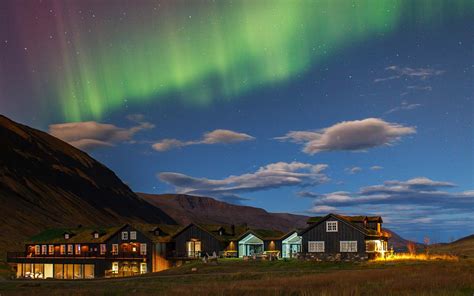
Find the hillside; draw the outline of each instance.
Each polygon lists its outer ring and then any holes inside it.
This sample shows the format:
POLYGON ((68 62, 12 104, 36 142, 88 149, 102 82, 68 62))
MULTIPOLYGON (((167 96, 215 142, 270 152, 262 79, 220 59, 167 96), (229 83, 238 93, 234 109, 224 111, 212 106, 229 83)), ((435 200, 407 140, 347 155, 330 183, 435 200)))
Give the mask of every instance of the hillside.
POLYGON ((156 207, 152 207, 137 196, 110 170, 83 152, 48 134, 14 122, 0 115, 0 205, 2 212, 0 219, 0 257, 7 248, 17 248, 23 239, 48 227, 62 226, 61 227, 93 224, 110 225, 129 221, 174 223, 173 219, 156 207))
POLYGON ((447 253, 452 254, 463 257, 467 257, 474 258, 474 234, 471 235, 467 236, 457 240, 451 243, 436 244, 429 247, 430 252, 435 253, 447 253))
POLYGON ((138 193, 138 195, 151 204, 160 208, 180 224, 187 224, 191 222, 214 224, 246 224, 250 227, 274 229, 283 231, 287 231, 294 228, 302 228, 306 226, 307 216, 282 213, 270 213, 260 208, 235 205, 213 199, 209 197, 200 197, 181 194, 165 194, 157 195, 138 193))

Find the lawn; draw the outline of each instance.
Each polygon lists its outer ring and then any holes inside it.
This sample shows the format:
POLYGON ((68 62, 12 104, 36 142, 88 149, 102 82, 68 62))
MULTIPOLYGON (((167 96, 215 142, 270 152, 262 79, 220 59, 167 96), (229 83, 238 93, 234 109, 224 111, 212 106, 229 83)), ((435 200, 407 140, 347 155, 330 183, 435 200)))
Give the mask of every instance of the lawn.
POLYGON ((440 261, 410 262, 326 263, 292 261, 260 262, 246 262, 238 260, 221 260, 218 265, 205 264, 196 262, 162 272, 133 278, 112 279, 85 281, 10 281, 0 282, 0 295, 127 295, 131 294, 140 295, 144 294, 163 295, 352 295, 474 295, 474 260, 461 260, 457 262, 440 261))

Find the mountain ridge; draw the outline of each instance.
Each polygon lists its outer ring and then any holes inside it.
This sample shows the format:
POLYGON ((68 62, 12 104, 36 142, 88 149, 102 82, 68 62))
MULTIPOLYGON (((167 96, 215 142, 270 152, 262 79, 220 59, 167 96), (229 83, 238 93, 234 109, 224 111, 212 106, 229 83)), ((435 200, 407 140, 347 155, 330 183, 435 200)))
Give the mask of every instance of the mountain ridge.
POLYGON ((173 219, 156 207, 151 207, 141 199, 109 169, 82 151, 46 133, 13 121, 0 114, 0 206, 4 213, 0 218, 0 250, 3 251, 7 248, 17 248, 23 239, 47 228, 54 227, 101 224, 106 225, 137 221, 155 223, 176 223, 173 219))

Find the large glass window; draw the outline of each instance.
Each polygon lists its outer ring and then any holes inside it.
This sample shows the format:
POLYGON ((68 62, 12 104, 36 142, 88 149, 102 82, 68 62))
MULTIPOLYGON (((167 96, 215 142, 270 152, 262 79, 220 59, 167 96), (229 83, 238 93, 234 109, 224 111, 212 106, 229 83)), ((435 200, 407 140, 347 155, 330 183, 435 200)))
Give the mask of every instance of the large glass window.
POLYGON ((74 264, 74 279, 83 279, 83 265, 79 264, 74 264))
POLYGON ((42 279, 44 276, 44 264, 34 264, 34 278, 42 279))
POLYGON ((84 278, 86 279, 90 279, 94 278, 94 265, 92 264, 85 264, 84 267, 84 278))
POLYGON ((63 274, 63 264, 54 264, 54 278, 57 279, 63 279, 64 275, 63 274))
POLYGON ((44 264, 44 277, 45 279, 49 278, 53 278, 54 277, 53 268, 53 264, 44 264))
POLYGON ((187 256, 190 257, 199 257, 201 252, 201 242, 199 241, 187 241, 186 246, 187 256))
POLYGON ((72 264, 64 264, 64 278, 67 279, 73 279, 74 277, 74 271, 73 273, 74 265, 72 264))

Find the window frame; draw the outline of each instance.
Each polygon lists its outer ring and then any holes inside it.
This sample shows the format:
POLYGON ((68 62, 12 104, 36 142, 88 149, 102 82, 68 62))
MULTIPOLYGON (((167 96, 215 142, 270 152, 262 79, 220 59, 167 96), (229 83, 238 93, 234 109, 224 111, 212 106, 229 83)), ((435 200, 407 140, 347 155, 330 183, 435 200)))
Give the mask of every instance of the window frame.
POLYGON ((357 241, 340 241, 340 252, 343 253, 357 253, 358 246, 357 241))
POLYGON ((60 255, 65 255, 67 251, 66 245, 65 244, 61 244, 60 247, 60 255))
POLYGON ((325 251, 325 241, 308 241, 308 252, 311 253, 324 253, 325 251), (321 247, 322 245, 322 249, 321 247))
POLYGON ((74 253, 74 245, 72 244, 68 244, 67 247, 67 254, 69 255, 73 255, 74 253))
POLYGON ((338 232, 338 221, 326 221, 326 232, 338 232), (333 227, 334 226, 336 227, 333 227))
POLYGON ((140 255, 147 255, 147 244, 145 243, 140 243, 140 249, 139 247, 140 255))
POLYGON ((119 251, 119 245, 117 244, 112 244, 112 248, 111 251, 112 255, 118 255, 119 251))
POLYGON ((121 234, 121 240, 129 240, 129 235, 128 231, 122 231, 121 234))
POLYGON ((137 240, 137 231, 130 231, 129 235, 129 239, 132 240, 137 240))
POLYGON ((48 245, 48 254, 50 255, 54 255, 54 245, 48 245))
POLYGON ((100 244, 99 248, 100 254, 101 255, 105 255, 107 251, 107 245, 105 244, 100 244))

